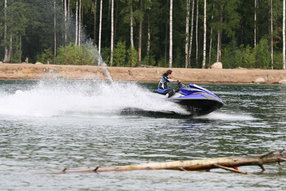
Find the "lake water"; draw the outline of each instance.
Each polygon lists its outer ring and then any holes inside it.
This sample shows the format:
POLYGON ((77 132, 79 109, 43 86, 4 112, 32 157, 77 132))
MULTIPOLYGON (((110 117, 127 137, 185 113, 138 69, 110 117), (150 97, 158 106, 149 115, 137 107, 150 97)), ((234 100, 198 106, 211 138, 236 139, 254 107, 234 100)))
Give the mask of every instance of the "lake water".
POLYGON ((178 160, 188 160, 237 155, 260 154, 271 151, 284 149, 286 144, 286 85, 223 85, 201 85, 217 94, 225 103, 224 107, 206 116, 192 118, 186 115, 187 111, 172 103, 155 100, 150 95, 157 84, 129 83, 110 83, 90 81, 41 80, 43 81, 0 81, 0 190, 171 190, 268 190, 286 190, 286 163, 265 165, 266 171, 262 173, 259 167, 255 166, 240 167, 240 170, 255 173, 251 175, 245 175, 233 173, 217 169, 210 172, 186 172, 165 170, 159 171, 144 171, 112 172, 88 174, 70 174, 58 175, 37 173, 59 171, 65 168, 70 170, 133 164, 150 162, 160 162, 178 160), (125 107, 134 107, 155 112, 160 111, 172 111, 182 115, 171 116, 153 115, 120 114, 125 107))

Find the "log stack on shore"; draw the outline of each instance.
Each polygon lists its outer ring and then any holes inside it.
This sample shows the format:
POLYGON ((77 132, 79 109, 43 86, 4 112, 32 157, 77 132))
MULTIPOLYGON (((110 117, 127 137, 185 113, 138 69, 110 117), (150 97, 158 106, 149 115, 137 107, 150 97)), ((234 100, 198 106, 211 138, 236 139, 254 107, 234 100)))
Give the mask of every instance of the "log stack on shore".
MULTIPOLYGON (((286 70, 273 70, 251 69, 245 69, 241 68, 237 69, 196 69, 176 68, 172 68, 173 72, 173 77, 184 82, 201 83, 248 83, 271 84, 286 84, 286 70)), ((104 74, 102 67, 98 66, 82 65, 58 65, 36 64, 2 64, 0 66, 0 80, 23 80, 46 79, 54 79, 58 78, 69 79, 84 80, 88 79, 93 80, 101 79, 105 80, 109 79, 104 74)), ((113 80, 120 81, 156 82, 161 78, 161 75, 169 68, 157 68, 153 67, 151 68, 111 67, 107 67, 108 70, 113 80)))

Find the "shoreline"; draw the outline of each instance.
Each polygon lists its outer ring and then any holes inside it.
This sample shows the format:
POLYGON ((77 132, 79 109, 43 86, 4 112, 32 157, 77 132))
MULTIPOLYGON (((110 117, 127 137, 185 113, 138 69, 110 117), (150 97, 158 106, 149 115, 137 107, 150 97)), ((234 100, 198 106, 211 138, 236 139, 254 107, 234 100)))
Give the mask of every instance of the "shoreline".
MULTIPOLYGON (((214 83, 237 84, 248 84, 252 83, 263 84, 286 84, 286 70, 274 70, 252 69, 212 69, 172 68, 173 72, 173 77, 183 82, 202 83, 214 83)), ((35 64, 0 64, 0 80, 27 80, 50 79, 54 79, 58 78, 76 80, 109 80, 104 74, 103 67, 87 65, 57 65, 35 64)), ((160 68, 154 67, 146 68, 116 67, 107 67, 108 70, 113 80, 120 81, 154 82, 158 82, 165 71, 170 68, 160 68)))

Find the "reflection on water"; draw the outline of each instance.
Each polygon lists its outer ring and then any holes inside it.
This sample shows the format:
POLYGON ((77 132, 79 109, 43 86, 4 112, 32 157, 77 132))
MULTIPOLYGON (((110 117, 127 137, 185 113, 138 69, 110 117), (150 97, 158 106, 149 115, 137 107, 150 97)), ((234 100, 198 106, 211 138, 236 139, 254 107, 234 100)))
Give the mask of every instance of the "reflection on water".
POLYGON ((55 82, 45 81, 35 82, 21 81, 0 81, 0 88, 0 188, 6 190, 75 190, 144 190, 189 190, 191 186, 199 190, 264 190, 281 190, 286 189, 285 178, 285 163, 280 166, 275 164, 267 165, 265 173, 260 173, 259 167, 242 167, 242 170, 256 173, 250 178, 244 175, 234 174, 220 170, 215 170, 211 173, 203 172, 149 171, 90 174, 50 175, 36 175, 37 172, 61 170, 65 168, 73 169, 92 168, 99 166, 124 165, 136 163, 144 163, 150 160, 154 162, 176 160, 186 160, 213 157, 262 153, 285 148, 286 106, 286 86, 276 85, 202 85, 213 91, 223 100, 226 105, 218 111, 205 116, 193 118, 186 116, 174 117, 130 115, 121 115, 119 111, 126 106, 137 106, 155 110, 174 110, 178 112, 185 112, 181 108, 167 103, 155 102, 149 95, 156 84, 119 83, 107 84, 102 82, 82 81, 59 81, 55 82))

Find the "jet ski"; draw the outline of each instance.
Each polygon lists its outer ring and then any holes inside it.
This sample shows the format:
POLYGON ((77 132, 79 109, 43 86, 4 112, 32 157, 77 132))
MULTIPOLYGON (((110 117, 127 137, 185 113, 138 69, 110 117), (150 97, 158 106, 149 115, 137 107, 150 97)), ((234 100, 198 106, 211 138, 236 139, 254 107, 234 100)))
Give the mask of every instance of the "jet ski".
POLYGON ((164 100, 165 99, 174 102, 184 107, 194 116, 199 116, 208 114, 220 108, 224 105, 223 101, 213 93, 210 91, 202 87, 195 84, 189 84, 189 86, 183 86, 177 90, 175 94, 169 97, 167 93, 167 95, 162 95, 164 100))

